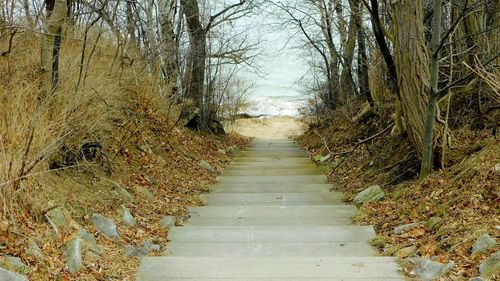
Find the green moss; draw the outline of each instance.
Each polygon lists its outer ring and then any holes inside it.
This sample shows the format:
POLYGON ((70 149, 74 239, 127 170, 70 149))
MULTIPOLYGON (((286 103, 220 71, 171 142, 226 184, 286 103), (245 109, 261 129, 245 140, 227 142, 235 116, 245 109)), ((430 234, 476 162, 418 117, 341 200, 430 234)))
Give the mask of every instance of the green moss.
POLYGON ((384 236, 377 236, 370 241, 370 245, 371 245, 379 249, 384 249, 387 243, 387 238, 384 236))

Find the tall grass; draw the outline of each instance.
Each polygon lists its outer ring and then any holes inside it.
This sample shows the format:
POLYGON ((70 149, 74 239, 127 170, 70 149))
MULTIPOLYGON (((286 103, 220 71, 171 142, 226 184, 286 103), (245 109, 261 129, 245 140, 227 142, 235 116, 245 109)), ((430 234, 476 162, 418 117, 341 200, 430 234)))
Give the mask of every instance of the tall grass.
POLYGON ((106 143, 131 116, 130 111, 137 109, 144 109, 143 113, 165 117, 163 121, 168 122, 169 105, 166 99, 159 94, 139 55, 133 52, 116 45, 113 41, 95 32, 90 32, 86 42, 76 38, 84 38, 81 31, 76 29, 65 32, 60 57, 60 83, 55 92, 44 96, 40 89, 40 37, 32 32, 17 32, 9 44, 9 36, 1 36, 0 50, 7 50, 11 44, 11 50, 6 56, 0 57, 0 190, 2 199, 0 212, 4 218, 14 217, 17 212, 26 208, 32 193, 44 191, 39 179, 52 175, 55 171, 49 169, 49 163, 60 157, 63 150, 78 149, 83 142, 106 143), (82 61, 82 51, 85 44, 85 56, 82 61))

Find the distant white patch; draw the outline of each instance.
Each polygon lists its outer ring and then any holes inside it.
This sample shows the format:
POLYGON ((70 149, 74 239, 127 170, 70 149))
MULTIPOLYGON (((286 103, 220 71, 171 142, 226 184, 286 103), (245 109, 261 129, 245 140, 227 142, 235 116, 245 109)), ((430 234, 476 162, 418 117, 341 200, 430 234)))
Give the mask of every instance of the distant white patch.
POLYGON ((248 102, 248 106, 243 112, 253 116, 265 115, 268 116, 289 116, 296 117, 302 115, 303 109, 308 106, 307 100, 293 96, 283 96, 279 97, 265 96, 250 96, 248 102))

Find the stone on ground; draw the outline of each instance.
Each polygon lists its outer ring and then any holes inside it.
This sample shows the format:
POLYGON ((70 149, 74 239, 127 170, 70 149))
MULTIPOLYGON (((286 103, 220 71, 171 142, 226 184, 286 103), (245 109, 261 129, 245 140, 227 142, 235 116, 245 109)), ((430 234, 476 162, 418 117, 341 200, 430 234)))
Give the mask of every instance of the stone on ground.
POLYGON ((394 234, 399 235, 400 235, 404 233, 412 230, 421 226, 421 223, 417 222, 418 223, 412 223, 399 226, 395 228, 394 229, 394 234))
POLYGON ((83 265, 82 254, 82 243, 81 238, 77 236, 69 241, 67 243, 64 250, 64 255, 66 263, 66 265, 68 269, 71 273, 75 273, 79 271, 83 265))
POLYGON ((212 173, 216 172, 215 171, 215 170, 207 161, 203 160, 201 160, 198 164, 199 167, 203 168, 203 169, 212 173))
POLYGON ((452 262, 445 264, 440 263, 432 261, 426 259, 422 259, 415 270, 415 274, 424 281, 431 281, 436 280, 440 277, 447 273, 450 269, 454 267, 454 263, 452 262))
POLYGON ((160 221, 160 225, 170 231, 171 228, 175 226, 175 223, 176 219, 172 216, 164 216, 160 221))
POLYGON ((136 220, 135 219, 128 208, 127 208, 123 205, 121 205, 121 209, 120 210, 122 214, 122 218, 123 222, 130 226, 134 226, 136 224, 136 220))
POLYGON ((479 268, 480 274, 483 277, 490 277, 495 274, 499 274, 500 270, 500 252, 496 252, 481 263, 479 268))
POLYGON ((362 191, 354 198, 353 202, 356 204, 360 204, 377 201, 382 199, 386 196, 385 195, 384 191, 378 185, 374 185, 362 191))
POLYGON ((476 241, 473 246, 472 251, 472 255, 474 255, 482 253, 487 251, 492 248, 496 247, 497 243, 495 239, 488 234, 482 234, 476 241))
POLYGON ((27 277, 11 271, 5 269, 1 267, 0 268, 0 280, 5 281, 28 281, 27 277))
POLYGON ((120 238, 119 234, 118 233, 116 225, 111 219, 107 218, 102 215, 96 213, 91 216, 91 219, 94 224, 99 232, 104 235, 108 238, 115 240, 119 240, 120 238))

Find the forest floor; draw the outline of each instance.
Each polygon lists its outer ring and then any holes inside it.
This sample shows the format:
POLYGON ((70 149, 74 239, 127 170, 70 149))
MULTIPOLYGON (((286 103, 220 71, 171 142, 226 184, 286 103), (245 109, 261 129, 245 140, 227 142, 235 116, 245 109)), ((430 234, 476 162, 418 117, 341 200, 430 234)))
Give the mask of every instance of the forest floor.
POLYGON ((334 186, 334 190, 346 193, 346 201, 350 203, 356 194, 372 185, 380 185, 386 194, 383 200, 365 204, 360 209, 360 213, 355 219, 355 223, 363 225, 374 225, 378 236, 372 244, 380 249, 380 254, 402 258, 408 275, 413 276, 411 257, 422 257, 443 263, 454 262, 454 267, 442 280, 465 280, 479 275, 478 268, 481 262, 498 250, 498 245, 486 252, 472 256, 471 249, 478 236, 487 233, 498 240, 500 236, 500 219, 498 212, 500 177, 500 141, 493 136, 491 130, 475 131, 465 128, 453 133, 462 145, 470 146, 475 143, 481 143, 481 147, 466 157, 463 161, 436 171, 425 180, 418 180, 417 175, 420 164, 408 142, 390 131, 361 145, 355 143, 383 131, 390 123, 381 124, 377 117, 357 122, 337 115, 334 121, 311 124, 309 129, 298 141, 318 160, 320 156, 333 155, 324 163, 330 172, 329 178, 334 186), (394 228, 411 223, 422 223, 417 227, 398 236, 394 232, 394 228))

